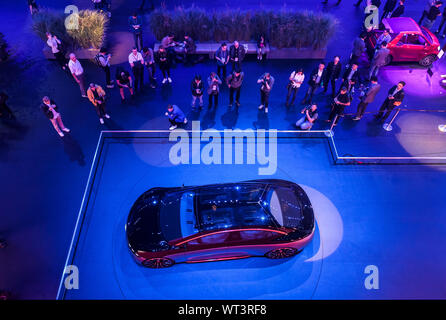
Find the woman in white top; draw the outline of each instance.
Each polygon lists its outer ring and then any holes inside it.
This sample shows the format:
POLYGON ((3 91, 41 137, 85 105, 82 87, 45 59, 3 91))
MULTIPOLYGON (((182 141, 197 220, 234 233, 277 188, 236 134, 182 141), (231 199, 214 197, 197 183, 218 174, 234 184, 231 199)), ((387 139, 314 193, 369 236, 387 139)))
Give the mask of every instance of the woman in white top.
POLYGON ((291 102, 291 105, 294 104, 295 99, 298 91, 304 81, 305 76, 302 68, 301 68, 296 71, 292 72, 289 78, 289 82, 287 86, 288 94, 287 92, 286 104, 287 108, 290 104, 289 103, 289 99, 292 93, 293 95, 291 102))
POLYGON ((53 35, 49 32, 46 33, 47 39, 47 44, 51 49, 57 61, 64 71, 65 69, 66 71, 67 63, 64 54, 61 50, 61 41, 56 37, 58 36, 53 35))

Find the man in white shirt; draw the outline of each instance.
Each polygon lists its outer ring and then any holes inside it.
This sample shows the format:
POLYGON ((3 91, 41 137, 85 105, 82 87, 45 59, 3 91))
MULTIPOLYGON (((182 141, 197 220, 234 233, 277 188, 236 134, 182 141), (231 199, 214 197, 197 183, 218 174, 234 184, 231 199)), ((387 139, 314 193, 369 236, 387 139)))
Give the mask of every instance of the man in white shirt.
POLYGON ((132 51, 129 55, 128 60, 130 65, 132 69, 133 75, 134 73, 135 87, 134 85, 135 92, 140 91, 141 91, 143 86, 144 72, 144 60, 141 53, 139 52, 138 51, 136 47, 133 47, 132 51))
POLYGON ((292 93, 294 95, 293 96, 291 100, 291 105, 293 105, 296 97, 297 92, 301 86, 304 81, 305 77, 302 67, 298 70, 292 72, 289 78, 289 82, 287 86, 288 91, 286 100, 286 104, 287 108, 290 104, 289 103, 289 99, 292 93))
POLYGON ((86 98, 87 97, 84 84, 85 82, 84 75, 84 71, 80 63, 77 59, 74 53, 70 53, 70 60, 68 64, 68 66, 72 75, 75 80, 79 85, 82 97, 86 98))
POLYGON ((49 46, 57 61, 63 70, 66 70, 66 66, 67 64, 66 59, 63 52, 60 50, 61 42, 57 37, 56 35, 53 35, 49 32, 46 33, 47 39, 47 45, 49 46))

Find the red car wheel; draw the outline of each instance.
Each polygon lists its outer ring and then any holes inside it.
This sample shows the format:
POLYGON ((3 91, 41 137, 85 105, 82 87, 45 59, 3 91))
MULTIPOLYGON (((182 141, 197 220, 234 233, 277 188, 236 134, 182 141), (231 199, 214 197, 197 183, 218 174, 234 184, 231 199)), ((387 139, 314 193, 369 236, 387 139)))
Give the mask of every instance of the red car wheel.
POLYGON ((279 259, 291 257, 295 255, 299 252, 297 249, 293 248, 278 248, 280 249, 275 249, 270 251, 265 254, 266 257, 270 259, 279 259))
POLYGON ((142 265, 149 268, 165 268, 170 267, 176 263, 171 259, 167 258, 153 258, 151 259, 147 259, 142 262, 142 265))

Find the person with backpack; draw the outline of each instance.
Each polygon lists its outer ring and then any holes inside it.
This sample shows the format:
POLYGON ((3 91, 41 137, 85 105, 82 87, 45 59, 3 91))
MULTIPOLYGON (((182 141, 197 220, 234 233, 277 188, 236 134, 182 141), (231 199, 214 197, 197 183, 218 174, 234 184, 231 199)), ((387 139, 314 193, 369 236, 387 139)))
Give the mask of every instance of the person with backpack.
POLYGON ((104 70, 106 79, 106 85, 109 89, 114 87, 113 82, 115 81, 111 80, 110 71, 110 64, 111 54, 108 53, 106 47, 105 49, 104 47, 100 49, 100 51, 95 57, 96 64, 104 70))

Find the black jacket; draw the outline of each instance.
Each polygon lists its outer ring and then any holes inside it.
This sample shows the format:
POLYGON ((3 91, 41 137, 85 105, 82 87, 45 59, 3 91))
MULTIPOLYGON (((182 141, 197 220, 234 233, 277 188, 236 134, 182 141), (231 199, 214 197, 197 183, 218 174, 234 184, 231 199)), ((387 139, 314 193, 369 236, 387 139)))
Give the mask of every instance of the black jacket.
POLYGON ((386 11, 390 12, 394 10, 396 6, 397 2, 397 0, 387 0, 384 7, 384 11, 386 11))
MULTIPOLYGON (((386 98, 389 102, 392 101, 392 105, 393 104, 396 102, 402 102, 403 100, 405 95, 404 88, 403 88, 394 95, 394 99, 390 100, 391 99, 386 98)), ((391 95, 397 87, 397 85, 393 85, 388 92, 388 95, 391 95)))
POLYGON ((327 67, 326 73, 327 81, 331 79, 338 79, 340 76, 341 71, 342 67, 341 62, 338 62, 335 66, 334 62, 330 62, 327 67))
MULTIPOLYGON (((40 107, 44 114, 46 115, 48 119, 53 119, 53 114, 50 110, 48 106, 46 104, 42 103, 40 107)), ((55 105, 54 110, 57 112, 59 112, 56 103, 55 104, 54 100, 50 99, 50 103, 51 105, 55 105)))
POLYGON ((204 87, 203 82, 201 79, 200 82, 197 84, 195 80, 196 79, 193 79, 191 85, 191 91, 193 96, 199 96, 203 95, 203 91, 204 87), (196 91, 199 90, 199 92, 196 91))
MULTIPOLYGON (((353 74, 351 78, 352 81, 356 83, 358 82, 359 78, 359 67, 353 74)), ((342 77, 343 81, 346 81, 347 79, 347 78, 352 70, 352 67, 348 67, 350 68, 346 69, 342 77)))
POLYGON ((236 49, 234 45, 231 45, 229 52, 229 54, 231 61, 234 61, 235 58, 238 57, 238 62, 244 61, 243 60, 245 56, 245 50, 243 45, 239 44, 239 47, 236 49))
POLYGON ((325 84, 326 79, 326 75, 327 71, 325 67, 324 69, 321 76, 320 82, 317 85, 316 82, 317 76, 319 69, 320 68, 317 68, 313 70, 310 77, 309 84, 311 86, 318 86, 322 84, 325 84))
POLYGON ((399 5, 391 15, 392 19, 394 17, 399 17, 404 13, 404 9, 405 9, 404 5, 399 5))

